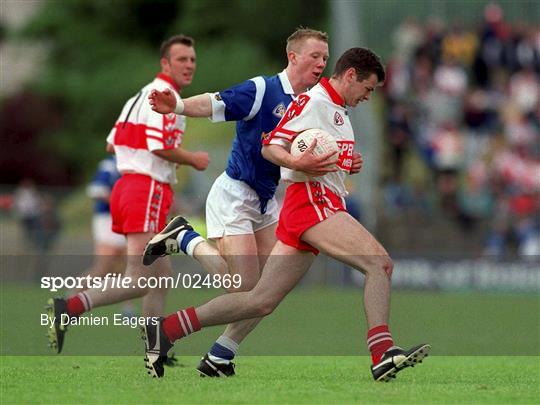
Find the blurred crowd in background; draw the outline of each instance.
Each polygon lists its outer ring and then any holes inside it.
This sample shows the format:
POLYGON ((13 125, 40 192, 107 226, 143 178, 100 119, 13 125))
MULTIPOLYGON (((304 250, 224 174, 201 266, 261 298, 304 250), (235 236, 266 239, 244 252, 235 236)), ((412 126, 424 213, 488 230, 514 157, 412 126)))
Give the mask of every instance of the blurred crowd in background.
POLYGON ((58 210, 58 205, 57 201, 53 195, 40 191, 32 179, 26 177, 19 184, 12 195, 4 195, 0 200, 0 208, 10 210, 19 223, 25 242, 23 247, 23 251, 32 251, 41 254, 48 253, 54 246, 60 233, 62 226, 58 210))
POLYGON ((385 86, 385 109, 390 162, 385 182, 386 212, 400 216, 404 211, 434 209, 448 217, 465 232, 471 232, 483 224, 482 254, 500 257, 512 251, 521 255, 540 255, 540 27, 507 23, 499 6, 490 3, 485 9, 483 19, 478 26, 446 26, 437 18, 421 24, 411 20, 404 21, 393 34, 394 52, 387 64, 388 76, 385 86), (435 202, 431 208, 424 185, 415 180, 407 160, 411 153, 429 170, 429 183, 435 191, 435 202))

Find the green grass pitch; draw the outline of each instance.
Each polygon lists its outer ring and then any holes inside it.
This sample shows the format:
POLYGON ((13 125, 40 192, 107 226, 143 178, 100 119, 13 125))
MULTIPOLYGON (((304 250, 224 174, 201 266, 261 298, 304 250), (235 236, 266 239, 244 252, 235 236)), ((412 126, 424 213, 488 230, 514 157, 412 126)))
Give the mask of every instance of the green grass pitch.
MULTIPOLYGON (((244 343, 237 361, 237 376, 229 379, 200 378, 194 369, 200 357, 221 332, 221 328, 209 328, 178 343, 175 350, 182 367, 168 368, 164 379, 151 379, 145 372, 137 329, 116 326, 102 327, 73 327, 68 331, 63 355, 50 355, 46 347, 45 328, 39 325, 39 316, 49 292, 33 287, 2 285, 0 297, 2 326, 0 368, 0 403, 341 403, 538 403, 540 398, 540 381, 539 298, 533 295, 414 292, 395 292, 392 299, 391 328, 397 343, 406 346, 427 342, 433 345, 432 353, 421 365, 404 371, 391 383, 376 383, 371 380, 368 354, 365 348, 365 329, 361 307, 361 292, 354 290, 296 290, 244 343)), ((172 291, 168 301, 168 310, 202 302, 219 293, 215 291, 190 291, 172 291)), ((118 306, 94 311, 97 316, 120 311, 118 306)))
POLYGON ((184 367, 168 368, 163 379, 151 379, 143 373, 141 357, 10 357, 2 358, 2 403, 209 403, 451 403, 537 403, 540 397, 538 358, 501 356, 495 357, 430 356, 419 366, 402 372, 395 381, 388 383, 373 383, 368 373, 369 357, 337 356, 310 357, 306 356, 242 356, 237 377, 225 379, 200 378, 193 368, 199 358, 193 356, 181 358, 184 367))

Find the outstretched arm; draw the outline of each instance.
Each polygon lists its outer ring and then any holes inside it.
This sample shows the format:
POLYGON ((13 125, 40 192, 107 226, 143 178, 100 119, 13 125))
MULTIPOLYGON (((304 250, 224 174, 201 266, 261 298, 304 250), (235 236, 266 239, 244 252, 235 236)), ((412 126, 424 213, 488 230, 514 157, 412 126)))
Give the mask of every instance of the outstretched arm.
POLYGON ((162 114, 168 114, 172 112, 191 117, 211 117, 212 114, 211 93, 206 93, 198 95, 182 100, 176 97, 174 93, 169 88, 162 91, 153 89, 148 96, 152 110, 162 114))

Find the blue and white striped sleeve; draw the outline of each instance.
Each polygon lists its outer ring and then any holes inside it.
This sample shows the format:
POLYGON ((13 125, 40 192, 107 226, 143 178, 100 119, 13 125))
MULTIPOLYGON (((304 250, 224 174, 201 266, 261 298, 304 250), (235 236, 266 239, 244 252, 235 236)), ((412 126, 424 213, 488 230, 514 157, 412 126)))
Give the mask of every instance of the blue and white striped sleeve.
POLYGON ((228 121, 248 120, 254 117, 258 112, 261 106, 266 88, 266 83, 263 77, 259 76, 220 92, 211 95, 212 109, 212 114, 211 121, 215 122, 228 121))

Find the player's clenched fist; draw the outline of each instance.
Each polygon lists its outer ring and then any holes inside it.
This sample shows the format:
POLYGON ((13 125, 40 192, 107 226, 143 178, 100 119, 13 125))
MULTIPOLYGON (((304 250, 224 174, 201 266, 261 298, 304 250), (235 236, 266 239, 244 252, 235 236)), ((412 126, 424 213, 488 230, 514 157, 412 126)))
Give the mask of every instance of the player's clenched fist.
POLYGON ((153 89, 150 93, 148 97, 152 110, 162 114, 167 114, 172 112, 175 110, 177 102, 176 97, 170 89, 165 89, 161 91, 153 89))
POLYGON ((353 154, 353 161, 352 166, 350 170, 350 174, 354 174, 359 173, 363 165, 363 159, 361 153, 355 152, 353 154))
POLYGON ((194 162, 192 166, 197 170, 201 171, 205 170, 208 166, 210 161, 208 152, 198 151, 200 152, 195 152, 193 153, 194 157, 194 162))

